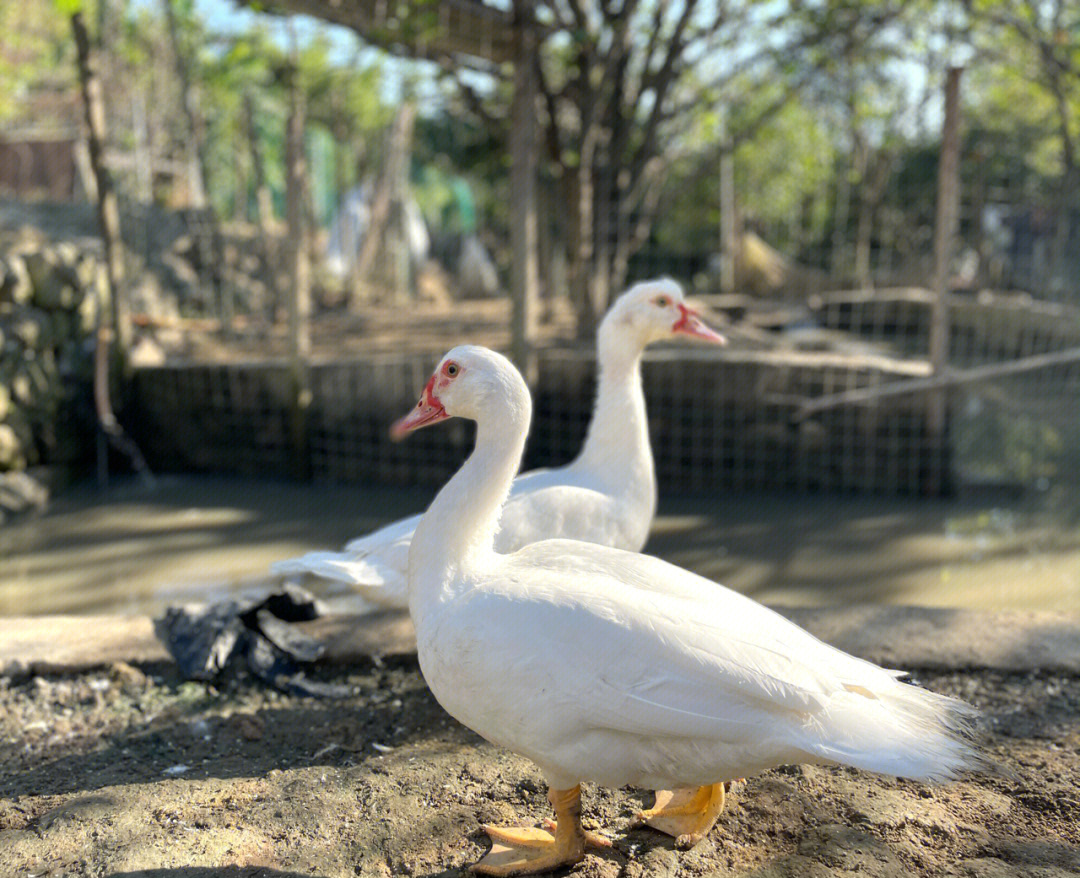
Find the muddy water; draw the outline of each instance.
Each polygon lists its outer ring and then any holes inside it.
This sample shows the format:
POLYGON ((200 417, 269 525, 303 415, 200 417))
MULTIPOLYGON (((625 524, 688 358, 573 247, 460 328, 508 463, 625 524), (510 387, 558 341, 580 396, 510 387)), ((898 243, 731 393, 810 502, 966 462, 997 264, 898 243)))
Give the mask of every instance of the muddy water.
MULTIPOLYGON (((773 495, 684 496, 663 499, 648 550, 768 603, 828 606, 862 602, 975 607, 1080 610, 1080 516, 1049 492, 1024 499, 972 498, 961 501, 773 495)), ((227 593, 263 590, 274 581, 267 575, 270 563, 310 550, 334 548, 378 525, 424 508, 432 492, 181 476, 163 478, 157 490, 149 493, 134 482, 116 482, 105 495, 89 484, 72 489, 54 501, 46 513, 0 527, 0 614, 85 613, 156 613, 169 603, 213 599, 227 593)), ((332 589, 322 592, 339 609, 363 606, 354 599, 332 589)))

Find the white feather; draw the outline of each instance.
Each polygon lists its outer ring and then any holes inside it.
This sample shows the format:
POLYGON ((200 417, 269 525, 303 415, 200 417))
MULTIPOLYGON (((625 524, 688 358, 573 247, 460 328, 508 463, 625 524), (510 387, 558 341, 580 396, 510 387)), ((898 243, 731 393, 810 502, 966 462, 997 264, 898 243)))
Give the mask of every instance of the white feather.
MULTIPOLYGON (((587 779, 608 786, 689 787, 747 776, 784 762, 842 763, 869 770, 920 779, 946 779, 981 762, 968 737, 975 712, 962 703, 900 682, 897 673, 837 650, 749 598, 654 557, 572 540, 545 540, 503 556, 493 551, 490 534, 522 450, 528 422, 528 391, 519 377, 510 400, 466 407, 477 414, 478 436, 473 455, 437 496, 415 532, 410 557, 410 609, 416 628, 420 666, 435 697, 453 716, 474 731, 537 762, 554 788, 565 789, 587 779)), ((463 362, 463 374, 513 369, 496 354, 458 347, 452 354, 463 362)), ((468 383, 456 387, 458 398, 467 398, 468 383)))

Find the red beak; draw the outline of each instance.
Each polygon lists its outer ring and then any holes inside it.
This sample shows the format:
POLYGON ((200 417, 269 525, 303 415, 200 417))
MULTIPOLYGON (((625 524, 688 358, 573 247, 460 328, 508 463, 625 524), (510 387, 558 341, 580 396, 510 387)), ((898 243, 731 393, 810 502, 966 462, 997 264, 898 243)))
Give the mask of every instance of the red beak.
POLYGON ((418 405, 407 414, 392 425, 390 432, 391 438, 396 441, 403 439, 407 434, 417 429, 451 417, 432 393, 436 376, 432 375, 423 391, 418 405))
POLYGON ((727 344, 727 339, 704 323, 696 312, 680 302, 677 306, 681 315, 672 328, 673 333, 686 335, 716 344, 723 345, 727 344))

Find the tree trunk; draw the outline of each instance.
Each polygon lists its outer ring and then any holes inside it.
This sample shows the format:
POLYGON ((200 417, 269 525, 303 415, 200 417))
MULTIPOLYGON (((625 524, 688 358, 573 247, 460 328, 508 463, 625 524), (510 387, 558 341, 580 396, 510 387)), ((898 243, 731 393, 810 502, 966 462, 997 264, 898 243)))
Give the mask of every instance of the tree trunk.
POLYGON ((830 269, 834 282, 846 282, 849 270, 847 228, 850 217, 853 179, 858 177, 862 142, 858 128, 856 90, 851 58, 847 57, 844 62, 847 79, 846 111, 849 130, 850 154, 849 158, 850 164, 842 159, 837 183, 830 269))
POLYGON ((722 135, 719 173, 720 179, 720 253, 721 261, 719 282, 721 292, 730 294, 736 291, 736 273, 739 244, 736 228, 736 204, 734 172, 733 146, 726 139, 726 127, 722 135))
POLYGON ((511 234, 513 255, 512 285, 512 356, 529 384, 535 383, 537 367, 534 345, 536 330, 539 286, 536 193, 535 183, 537 162, 536 127, 535 123, 537 90, 534 70, 536 42, 529 15, 529 5, 521 0, 515 0, 516 42, 512 112, 513 120, 510 141, 512 163, 511 186, 513 209, 511 234))
POLYGON ((191 79, 187 56, 181 44, 173 0, 162 0, 173 54, 177 77, 181 88, 181 101, 187 124, 190 141, 188 145, 189 177, 189 196, 192 206, 197 209, 205 209, 207 202, 207 165, 205 151, 203 119, 198 104, 198 97, 191 79))
MULTIPOLYGON (((408 197, 407 175, 410 146, 415 120, 415 107, 406 101, 400 108, 392 124, 388 136, 384 164, 373 196, 369 224, 357 261, 357 275, 389 288, 395 298, 400 298, 409 292, 408 240, 405 231, 405 201, 408 197)), ((354 299, 349 306, 354 309, 364 304, 354 299)))
POLYGON ((592 338, 598 323, 598 317, 593 301, 592 274, 594 270, 595 245, 594 238, 595 227, 593 214, 595 182, 593 177, 595 148, 597 135, 594 125, 589 127, 582 140, 580 163, 568 180, 571 196, 566 200, 571 209, 570 226, 571 235, 569 280, 571 296, 577 319, 577 338, 582 339, 592 338))
POLYGON ((144 94, 140 92, 132 99, 133 122, 135 145, 134 156, 135 164, 136 198, 140 204, 147 205, 153 201, 153 164, 150 143, 150 135, 144 94))
POLYGON ((290 280, 288 302, 289 361, 292 388, 291 409, 291 435, 295 477, 307 476, 307 414, 311 399, 309 360, 311 348, 310 329, 310 259, 305 206, 307 183, 307 168, 304 148, 305 116, 304 96, 300 90, 295 66, 287 71, 288 115, 286 126, 286 192, 290 280))
MULTIPOLYGON (((961 68, 949 67, 946 80, 943 129, 939 168, 934 247, 933 303, 929 338, 931 367, 935 375, 942 375, 948 368, 950 326, 947 300, 950 266, 958 223, 959 203, 959 134, 960 120, 959 93, 961 68)), ((931 436, 940 437, 944 434, 947 396, 944 391, 929 395, 928 425, 931 436)))
POLYGON ((206 154, 205 122, 200 109, 198 93, 192 80, 188 57, 181 43, 178 25, 172 0, 162 0, 164 7, 177 75, 182 93, 182 104, 190 138, 188 146, 190 199, 191 207, 205 215, 199 218, 196 233, 202 255, 210 269, 210 280, 219 316, 228 328, 232 301, 226 303, 223 279, 223 244, 215 215, 208 201, 208 164, 206 154))
MULTIPOLYGON (((116 448, 126 454, 145 483, 153 485, 153 477, 139 449, 127 435, 116 418, 112 408, 110 381, 110 322, 117 342, 112 358, 123 375, 131 337, 124 274, 124 248, 120 233, 118 204, 109 173, 102 162, 106 136, 104 104, 87 33, 81 12, 76 12, 71 19, 77 54, 78 71, 88 139, 89 157, 96 185, 98 218, 105 256, 109 319, 107 319, 99 294, 94 365, 94 400, 99 423, 104 433, 116 448)), ((99 462, 99 478, 106 481, 108 472, 107 462, 102 458, 99 462)))
POLYGON ((872 289, 873 283, 871 272, 871 251, 874 205, 871 191, 871 187, 865 178, 865 174, 860 174, 862 182, 859 195, 859 214, 857 222, 854 258, 854 272, 856 288, 865 290, 872 289))
POLYGON ((125 360, 131 340, 131 329, 125 285, 125 258, 123 241, 121 237, 118 203, 110 175, 104 164, 104 146, 106 141, 105 112, 100 81, 97 76, 96 61, 91 52, 90 42, 81 13, 72 15, 72 24, 78 55, 79 76, 86 124, 89 155, 97 196, 97 209, 105 256, 111 322, 117 339, 116 357, 121 361, 125 360))
POLYGON ((267 183, 263 155, 255 119, 253 95, 249 92, 244 95, 244 119, 252 170, 254 179, 256 214, 262 253, 267 274, 271 279, 272 286, 276 287, 277 260, 273 236, 273 207, 270 189, 267 183))
POLYGON ((251 181, 252 174, 250 162, 250 154, 245 161, 246 136, 243 131, 237 130, 234 135, 233 146, 237 157, 232 210, 233 220, 240 223, 249 222, 251 181))
POLYGON ((1067 286, 1070 275, 1068 261, 1070 257, 1072 233, 1072 211, 1076 208, 1078 197, 1078 173, 1075 148, 1070 125, 1070 111, 1068 98, 1057 74, 1051 73, 1051 83, 1058 114, 1059 131, 1062 143, 1062 171, 1057 214, 1057 226, 1052 246, 1051 264, 1052 278, 1058 285, 1067 286))
POLYGON ((855 273, 857 286, 862 289, 872 289, 874 285, 871 267, 871 249, 875 219, 879 210, 891 171, 892 158, 883 148, 876 151, 872 156, 868 153, 864 162, 861 177, 859 216, 858 220, 855 253, 855 273))
POLYGON ((990 257, 992 252, 987 239, 985 224, 985 217, 987 197, 987 175, 984 166, 978 165, 979 172, 972 194, 972 213, 974 246, 977 258, 977 272, 974 282, 976 288, 988 285, 996 285, 993 275, 990 257))
POLYGON ((841 160, 838 168, 834 202, 830 265, 830 273, 834 284, 842 283, 847 274, 846 245, 847 228, 850 205, 851 189, 850 173, 846 162, 841 160))

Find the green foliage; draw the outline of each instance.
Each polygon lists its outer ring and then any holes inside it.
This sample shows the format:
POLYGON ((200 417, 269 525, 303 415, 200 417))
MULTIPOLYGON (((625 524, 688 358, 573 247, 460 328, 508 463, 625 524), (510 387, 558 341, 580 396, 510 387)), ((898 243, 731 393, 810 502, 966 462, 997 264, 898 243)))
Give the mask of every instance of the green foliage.
MULTIPOLYGON (((915 254, 926 250, 934 218, 942 73, 959 47, 968 50, 963 89, 962 199, 1055 207, 1062 198, 1071 140, 1074 166, 1080 145, 1080 4, 1037 0, 821 0, 737 0, 723 4, 700 3, 687 26, 655 131, 647 134, 661 79, 657 61, 673 39, 683 5, 650 0, 630 6, 626 54, 617 70, 605 67, 620 22, 586 0, 582 21, 572 21, 574 5, 536 3, 537 17, 550 28, 542 43, 542 69, 555 121, 549 130, 549 104, 539 102, 543 191, 554 204, 551 226, 572 246, 573 177, 582 157, 584 115, 593 100, 605 128, 597 142, 594 217, 617 215, 620 229, 632 229, 645 217, 652 245, 676 255, 710 254, 718 243, 721 124, 735 140, 736 199, 742 221, 787 255, 825 266, 835 238, 854 238, 861 196, 873 182, 875 168, 885 168, 880 197, 872 207, 874 248, 915 254), (665 181, 655 210, 642 194, 650 177, 665 181), (840 191, 849 183, 849 202, 841 204, 840 191), (644 55, 655 32, 654 55, 644 55)), ((191 0, 174 0, 180 40, 190 63, 206 127, 211 198, 221 215, 248 214, 255 198, 244 100, 250 99, 268 182, 279 204, 283 191, 287 71, 294 69, 307 106, 309 161, 318 216, 327 219, 340 192, 381 168, 384 133, 395 112, 388 96, 386 54, 321 29, 266 14, 240 29, 217 34, 191 0)), ((134 148, 136 107, 145 114, 155 155, 173 169, 184 161, 188 137, 160 0, 22 0, 0 4, 0 124, 78 124, 69 15, 82 7, 93 30, 103 1, 117 29, 108 41, 105 81, 111 145, 120 151, 134 148), (52 119, 43 109, 54 94, 66 95, 69 117, 52 119)), ((491 69, 470 96, 455 85, 423 83, 413 151, 413 186, 428 221, 451 231, 476 225, 505 232, 509 221, 508 115, 510 91, 508 68, 491 69)), ((386 44, 422 43, 443 25, 436 0, 388 5, 386 44)), ((964 208, 962 234, 973 232, 973 211, 964 208)), ((119 170, 121 192, 131 192, 130 171, 119 170)))
POLYGON ((62 120, 50 117, 48 94, 62 93, 75 87, 74 46, 71 36, 70 13, 61 9, 58 0, 21 0, 0 3, 0 124, 15 122, 47 126, 62 120))

